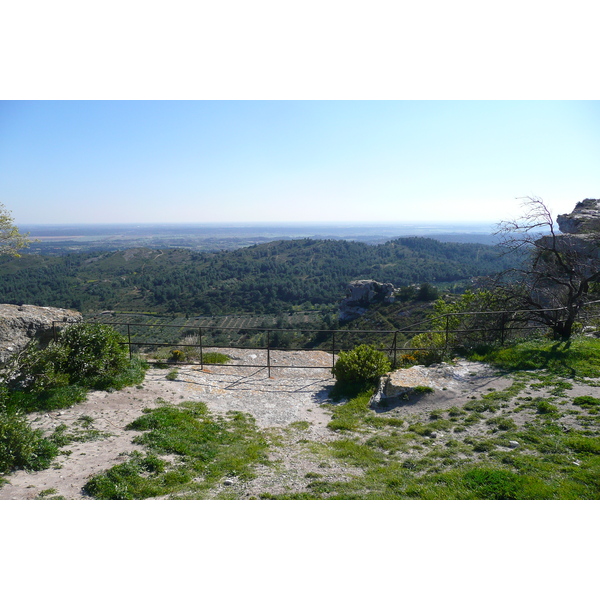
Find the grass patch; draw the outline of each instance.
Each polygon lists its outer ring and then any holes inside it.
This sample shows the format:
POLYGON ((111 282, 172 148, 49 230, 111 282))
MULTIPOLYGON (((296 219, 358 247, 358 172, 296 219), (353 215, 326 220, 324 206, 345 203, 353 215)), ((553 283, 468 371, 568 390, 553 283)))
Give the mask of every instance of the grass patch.
POLYGON ((327 427, 335 431, 355 431, 364 425, 364 419, 369 413, 369 406, 370 400, 375 390, 372 386, 364 390, 364 385, 357 394, 342 404, 333 406, 333 416, 327 427))
POLYGON ((548 375, 557 375, 563 377, 600 377, 600 340, 586 337, 577 337, 565 342, 554 342, 546 340, 541 340, 522 342, 509 347, 494 348, 480 354, 475 352, 470 355, 470 359, 486 362, 510 371, 529 370, 536 370, 545 369, 548 375))
POLYGON ((69 430, 68 426, 64 424, 58 425, 48 439, 59 447, 65 446, 75 442, 86 442, 104 438, 112 437, 113 434, 97 430, 91 426, 90 417, 85 420, 86 414, 78 419, 80 427, 73 427, 69 430))
POLYGON ((86 399, 87 391, 85 388, 78 386, 67 386, 57 389, 51 389, 38 392, 12 391, 8 393, 5 403, 5 407, 10 410, 26 413, 37 412, 47 412, 53 410, 63 409, 82 402, 86 399))
POLYGON ((592 408, 596 408, 600 406, 600 399, 589 396, 581 396, 573 398, 572 403, 583 408, 589 409, 592 408))
POLYGON ((310 423, 306 421, 295 421, 290 424, 290 427, 297 430, 301 431, 305 431, 309 429, 310 429, 310 423))
POLYGON ((133 441, 146 447, 146 454, 137 453, 124 463, 90 479, 84 488, 89 495, 101 499, 137 499, 169 495, 200 497, 209 487, 225 477, 252 478, 254 464, 267 462, 267 441, 258 430, 252 416, 238 412, 230 412, 224 417, 211 415, 203 402, 185 402, 177 406, 165 405, 149 411, 128 425, 127 429, 144 432, 133 441), (171 463, 160 457, 175 455, 175 460, 171 463))
POLYGON ((175 381, 177 378, 179 373, 178 369, 173 369, 164 377, 168 380, 171 381, 175 381))
POLYGON ((203 364, 225 364, 230 361, 230 357, 224 354, 216 352, 209 352, 203 354, 203 364))

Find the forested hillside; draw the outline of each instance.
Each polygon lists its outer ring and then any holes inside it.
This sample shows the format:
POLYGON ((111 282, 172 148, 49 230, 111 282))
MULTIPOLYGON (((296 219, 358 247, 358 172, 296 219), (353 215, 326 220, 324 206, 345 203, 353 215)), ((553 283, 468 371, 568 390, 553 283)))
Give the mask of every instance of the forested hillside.
POLYGON ((507 267, 509 259, 492 246, 476 244, 444 243, 424 238, 401 238, 379 245, 356 242, 309 239, 271 242, 241 249, 216 253, 203 253, 182 249, 167 250, 139 248, 113 252, 79 253, 60 256, 25 255, 18 259, 0 258, 0 301, 4 303, 50 305, 72 308, 83 311, 112 310, 200 314, 254 313, 258 314, 277 313, 298 308, 320 308, 340 301, 350 280, 364 278, 393 283, 397 287, 426 282, 436 284, 467 284, 471 277, 491 274, 507 267))

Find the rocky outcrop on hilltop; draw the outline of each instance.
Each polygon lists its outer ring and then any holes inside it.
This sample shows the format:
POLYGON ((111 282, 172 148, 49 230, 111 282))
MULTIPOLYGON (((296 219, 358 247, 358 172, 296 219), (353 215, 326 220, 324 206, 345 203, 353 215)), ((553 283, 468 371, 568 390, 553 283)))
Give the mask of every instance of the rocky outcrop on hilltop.
POLYGON ((395 287, 390 283, 382 283, 372 280, 357 280, 349 282, 345 297, 340 304, 339 309, 339 319, 345 321, 357 318, 366 312, 369 306, 374 303, 390 303, 394 301, 394 297, 395 287))
POLYGON ((595 233, 600 235, 600 199, 586 199, 577 203, 574 209, 571 213, 557 216, 557 221, 560 231, 564 234, 569 234, 582 235, 595 233))
POLYGON ((577 256, 577 264, 581 276, 589 278, 598 272, 600 255, 600 199, 586 199, 577 203, 572 213, 560 215, 556 218, 561 234, 554 240, 550 237, 543 238, 542 243, 550 247, 557 242, 559 250, 577 256))
POLYGON ((46 343, 52 339, 53 333, 53 321, 57 328, 65 325, 82 321, 82 314, 73 310, 51 307, 41 307, 30 305, 22 305, 0 304, 0 363, 4 363, 11 355, 24 349, 30 341, 35 340, 46 343))

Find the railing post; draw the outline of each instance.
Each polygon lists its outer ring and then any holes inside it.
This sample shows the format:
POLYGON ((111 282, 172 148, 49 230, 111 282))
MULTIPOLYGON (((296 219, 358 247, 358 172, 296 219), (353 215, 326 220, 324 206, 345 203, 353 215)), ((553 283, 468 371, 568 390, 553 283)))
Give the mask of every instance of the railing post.
POLYGON ((397 331, 394 332, 393 349, 393 357, 394 355, 393 362, 393 369, 395 370, 397 366, 397 331))
POLYGON ((200 362, 201 370, 203 370, 203 353, 202 334, 202 329, 203 328, 199 327, 199 336, 200 356, 200 362))
POLYGON ((270 379, 271 375, 270 354, 270 330, 267 330, 267 360, 268 376, 270 379))
POLYGON ((505 327, 506 313, 502 312, 501 323, 501 345, 504 345, 505 339, 505 327))
POLYGON ((445 337, 445 348, 446 352, 448 350, 449 336, 449 316, 447 313, 446 318, 445 337))
POLYGON ((335 330, 333 330, 332 333, 332 370, 335 366, 335 330))
POLYGON ((130 325, 128 322, 127 326, 128 340, 129 353, 130 361, 132 358, 131 337, 130 332, 130 325))

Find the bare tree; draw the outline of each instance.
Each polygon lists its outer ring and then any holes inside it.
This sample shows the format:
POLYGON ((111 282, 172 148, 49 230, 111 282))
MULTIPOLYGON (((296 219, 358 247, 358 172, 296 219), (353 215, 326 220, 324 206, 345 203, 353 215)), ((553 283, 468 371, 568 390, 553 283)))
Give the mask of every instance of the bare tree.
POLYGON ((600 281, 600 233, 594 231, 579 235, 563 235, 559 232, 549 209, 540 197, 526 197, 524 201, 525 212, 519 220, 501 222, 496 233, 501 239, 500 245, 510 252, 520 252, 523 256, 522 266, 504 272, 494 281, 493 289, 502 296, 507 307, 511 310, 532 310, 537 311, 528 314, 526 319, 548 325, 555 337, 563 340, 571 337, 576 319, 589 296, 590 284, 600 281))

